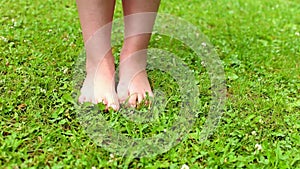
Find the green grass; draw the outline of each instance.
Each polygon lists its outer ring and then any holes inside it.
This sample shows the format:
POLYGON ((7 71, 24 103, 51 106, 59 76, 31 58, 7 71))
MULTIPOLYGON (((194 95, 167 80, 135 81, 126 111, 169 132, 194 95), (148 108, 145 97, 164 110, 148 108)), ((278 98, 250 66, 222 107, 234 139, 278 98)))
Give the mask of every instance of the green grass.
MULTIPOLYGON (((113 155, 98 145, 89 137, 76 117, 76 110, 68 97, 72 92, 73 69, 81 52, 83 45, 75 1, 67 0, 29 1, 11 0, 0 2, 1 15, 0 48, 0 168, 28 168, 32 167, 53 168, 180 168, 184 163, 193 168, 300 168, 300 46, 300 0, 265 0, 257 1, 243 0, 215 1, 210 0, 162 1, 160 12, 178 16, 196 25, 210 40, 215 47, 223 63, 226 75, 228 92, 227 97, 226 110, 215 133, 207 140, 201 142, 198 137, 209 109, 210 91, 210 84, 205 68, 199 66, 201 61, 188 49, 176 42, 171 45, 168 37, 152 37, 151 46, 170 50, 180 56, 190 68, 194 70, 200 92, 201 108, 197 113, 200 117, 196 119, 196 125, 179 144, 166 153, 153 157, 137 159, 127 159, 121 156, 113 155), (255 144, 262 145, 262 150, 258 151, 255 144)), ((173 102, 167 106, 166 116, 160 118, 160 122, 141 131, 142 125, 135 125, 112 111, 104 116, 109 120, 118 120, 114 127, 133 137, 147 137, 162 131, 178 110, 173 102)), ((154 89, 160 88, 176 101, 178 94, 177 87, 171 77, 153 70, 149 75, 154 89)), ((120 17, 122 13, 119 1, 115 16, 120 17)))

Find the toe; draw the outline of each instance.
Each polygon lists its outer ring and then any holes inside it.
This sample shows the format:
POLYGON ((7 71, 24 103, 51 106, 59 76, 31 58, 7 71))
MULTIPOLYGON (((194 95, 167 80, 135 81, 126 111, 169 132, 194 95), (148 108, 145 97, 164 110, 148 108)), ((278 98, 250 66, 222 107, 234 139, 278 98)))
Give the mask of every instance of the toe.
POLYGON ((107 109, 111 108, 116 111, 119 110, 119 106, 115 104, 109 104, 106 106, 106 110, 107 109))
POLYGON ((144 99, 143 94, 139 94, 137 95, 138 101, 138 103, 141 103, 143 100, 144 99))
POLYGON ((128 102, 130 107, 131 106, 132 107, 136 107, 137 96, 138 98, 137 94, 132 94, 129 99, 128 102))
POLYGON ((106 107, 107 109, 110 108, 114 109, 116 112, 119 108, 119 104, 118 99, 116 95, 112 94, 113 95, 108 96, 106 100, 106 104, 107 106, 106 107))
POLYGON ((98 97, 97 99, 96 97, 97 103, 101 103, 105 104, 104 101, 105 100, 101 97, 98 97))
POLYGON ((124 97, 123 98, 119 98, 119 102, 122 104, 126 103, 127 100, 126 99, 128 98, 124 97))
POLYGON ((91 103, 96 104, 98 103, 98 100, 96 98, 92 98, 91 101, 91 103))
POLYGON ((82 104, 85 100, 85 96, 81 95, 78 99, 79 103, 82 104))
POLYGON ((95 104, 95 99, 91 98, 87 98, 86 97, 85 102, 87 102, 95 104))

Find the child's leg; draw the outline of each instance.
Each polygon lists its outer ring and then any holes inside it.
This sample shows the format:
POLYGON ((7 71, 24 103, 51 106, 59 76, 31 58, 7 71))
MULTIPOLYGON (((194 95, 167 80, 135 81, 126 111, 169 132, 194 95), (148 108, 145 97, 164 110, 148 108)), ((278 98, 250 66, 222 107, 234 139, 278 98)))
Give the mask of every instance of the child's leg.
POLYGON ((106 107, 111 107, 114 109, 118 109, 119 105, 117 96, 114 88, 115 86, 114 76, 115 70, 114 59, 112 54, 110 42, 111 34, 111 25, 106 24, 111 23, 113 16, 115 1, 113 0, 77 0, 78 9, 82 30, 83 38, 84 40, 87 58, 86 59, 86 69, 87 75, 81 90, 81 94, 79 98, 79 102, 90 102, 95 103, 102 102, 108 106, 106 107))
POLYGON ((140 52, 136 55, 135 52, 147 49, 150 38, 152 29, 155 19, 155 13, 149 16, 141 14, 136 17, 133 14, 150 12, 157 12, 161 0, 123 0, 123 10, 125 18, 125 39, 120 58, 120 82, 118 86, 118 93, 120 101, 123 102, 130 96, 128 101, 131 106, 134 107, 136 106, 137 102, 141 102, 146 96, 146 92, 151 96, 153 96, 151 88, 148 81, 147 74, 145 70, 146 62, 146 52, 140 52), (140 67, 144 67, 144 71, 137 72, 130 81, 129 85, 125 83, 124 85, 125 78, 131 77, 132 76, 127 74, 131 71, 127 69, 134 68, 134 67, 140 69, 140 67), (148 33, 141 34, 136 36, 126 37, 126 34, 131 34, 138 25, 143 27, 137 29, 147 30, 148 33), (130 57, 133 53, 136 56, 130 57), (129 14, 131 16, 126 18, 129 14), (139 58, 136 57, 138 55, 139 58))

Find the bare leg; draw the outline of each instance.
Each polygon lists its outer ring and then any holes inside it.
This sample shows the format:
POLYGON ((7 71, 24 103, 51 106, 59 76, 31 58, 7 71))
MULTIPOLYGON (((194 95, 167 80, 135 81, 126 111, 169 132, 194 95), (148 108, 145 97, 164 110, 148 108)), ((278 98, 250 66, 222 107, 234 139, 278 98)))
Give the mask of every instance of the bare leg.
POLYGON ((115 83, 114 78, 115 69, 114 64, 114 59, 112 54, 110 42, 111 34, 111 27, 110 23, 112 22, 115 3, 115 0, 77 0, 77 3, 80 20, 87 58, 86 59, 86 70, 87 74, 81 90, 81 94, 79 98, 79 102, 88 102, 97 103, 102 102, 107 105, 107 108, 111 107, 116 110, 119 108, 118 99, 114 87, 115 83))
POLYGON ((141 102, 146 96, 147 92, 150 96, 154 96, 153 95, 147 76, 146 69, 146 50, 148 46, 151 36, 152 28, 154 24, 155 18, 155 14, 157 11, 161 0, 123 0, 123 10, 125 18, 125 39, 120 58, 120 82, 118 85, 118 93, 119 99, 122 103, 129 97, 128 103, 133 107, 136 107, 137 102, 141 102), (130 77, 128 69, 132 68, 137 70, 131 71, 136 73, 130 81, 129 84, 126 84, 124 79, 130 77), (137 15, 140 13, 146 13, 155 12, 149 15, 137 15), (133 34, 137 34, 139 35, 131 36, 133 34), (142 69, 142 71, 138 71, 142 69))

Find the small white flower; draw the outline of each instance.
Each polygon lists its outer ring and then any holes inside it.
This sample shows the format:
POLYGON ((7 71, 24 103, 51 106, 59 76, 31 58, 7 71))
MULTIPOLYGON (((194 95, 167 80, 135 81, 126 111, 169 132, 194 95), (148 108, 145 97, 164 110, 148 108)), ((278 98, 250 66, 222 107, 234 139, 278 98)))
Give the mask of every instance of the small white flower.
POLYGON ((257 135, 256 131, 252 131, 251 134, 255 136, 257 135))
POLYGON ((300 33, 299 32, 295 32, 296 37, 297 36, 300 36, 300 33))
POLYGON ((185 164, 183 164, 181 168, 182 169, 189 169, 189 166, 185 164))
POLYGON ((63 72, 65 75, 68 71, 68 68, 67 68, 63 70, 63 72))
POLYGON ((46 94, 46 90, 42 88, 40 88, 40 92, 46 94))
POLYGON ((0 36, 0 39, 5 42, 7 43, 8 41, 8 39, 2 36, 0 36))
POLYGON ((112 154, 110 154, 110 158, 114 158, 114 155, 112 154))
POLYGON ((167 130, 165 129, 162 131, 167 132, 167 130))
POLYGON ((262 146, 260 144, 256 144, 255 147, 258 151, 261 151, 262 150, 262 146))
POLYGON ((206 47, 208 45, 204 42, 203 42, 200 44, 204 47, 206 47))
POLYGON ((93 166, 92 169, 96 169, 97 168, 93 166))

